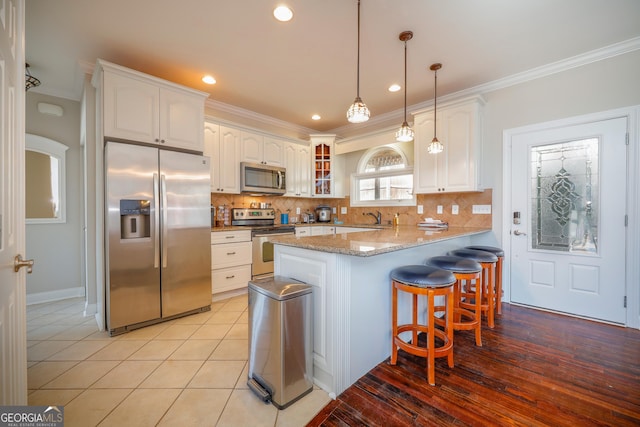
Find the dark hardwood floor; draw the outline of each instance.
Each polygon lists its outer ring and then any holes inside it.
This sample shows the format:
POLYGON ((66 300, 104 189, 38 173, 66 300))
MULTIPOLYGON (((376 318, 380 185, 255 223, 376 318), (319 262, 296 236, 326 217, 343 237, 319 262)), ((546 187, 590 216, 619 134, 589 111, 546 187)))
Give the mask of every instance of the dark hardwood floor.
POLYGON ((323 409, 308 425, 313 426, 458 426, 469 425, 482 426, 515 425, 538 426, 640 426, 640 330, 623 328, 512 305, 504 304, 502 316, 496 316, 495 330, 487 329, 483 321, 483 347, 475 347, 473 331, 460 331, 455 334, 455 368, 448 368, 446 358, 436 359, 436 386, 429 386, 426 380, 425 360, 400 351, 397 366, 390 366, 387 359, 357 381, 323 409))

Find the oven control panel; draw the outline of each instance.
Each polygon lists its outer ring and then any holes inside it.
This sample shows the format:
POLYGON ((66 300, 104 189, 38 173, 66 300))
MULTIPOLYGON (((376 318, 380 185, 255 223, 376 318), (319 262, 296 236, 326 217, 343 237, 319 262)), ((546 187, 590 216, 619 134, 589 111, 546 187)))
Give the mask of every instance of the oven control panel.
POLYGON ((275 220, 275 210, 271 208, 262 209, 256 208, 232 208, 232 220, 275 220))

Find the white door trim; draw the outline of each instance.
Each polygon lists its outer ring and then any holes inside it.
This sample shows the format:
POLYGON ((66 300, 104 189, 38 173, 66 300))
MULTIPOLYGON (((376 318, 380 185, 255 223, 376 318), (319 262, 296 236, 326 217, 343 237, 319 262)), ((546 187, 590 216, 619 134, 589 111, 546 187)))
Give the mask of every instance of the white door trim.
POLYGON ((627 232, 626 265, 627 291, 627 313, 626 326, 640 329, 640 266, 637 261, 640 257, 640 150, 638 146, 640 142, 640 106, 629 107, 568 118, 516 128, 503 130, 503 192, 502 211, 503 216, 502 233, 502 247, 505 252, 505 261, 503 276, 503 288, 506 301, 511 301, 511 285, 510 281, 511 269, 510 263, 511 255, 511 206, 512 174, 511 163, 512 141, 514 136, 519 134, 580 124, 622 117, 626 117, 628 121, 628 178, 627 211, 628 221, 627 232))

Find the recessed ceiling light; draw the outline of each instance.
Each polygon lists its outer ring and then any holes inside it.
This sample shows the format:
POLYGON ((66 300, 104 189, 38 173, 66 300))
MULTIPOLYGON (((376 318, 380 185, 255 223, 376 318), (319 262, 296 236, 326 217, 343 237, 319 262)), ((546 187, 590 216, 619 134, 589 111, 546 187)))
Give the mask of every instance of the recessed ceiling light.
POLYGON ((389 92, 398 92, 401 88, 401 86, 397 84, 392 84, 388 89, 389 92))
POLYGON ((216 83, 216 79, 213 76, 209 75, 205 75, 202 79, 203 82, 211 85, 216 83))
POLYGON ((279 6, 274 9, 274 10, 273 14, 276 19, 282 22, 286 22, 291 20, 293 16, 293 12, 289 7, 285 6, 279 6))
POLYGON ((321 118, 321 116, 317 114, 315 114, 312 116, 312 120, 320 120, 321 118))

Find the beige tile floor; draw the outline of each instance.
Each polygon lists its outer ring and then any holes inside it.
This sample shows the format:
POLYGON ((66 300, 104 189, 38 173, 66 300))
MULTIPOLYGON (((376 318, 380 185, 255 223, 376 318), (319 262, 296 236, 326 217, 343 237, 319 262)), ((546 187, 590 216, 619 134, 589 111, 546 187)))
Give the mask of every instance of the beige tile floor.
POLYGON ((83 317, 84 299, 72 299, 27 307, 28 399, 30 405, 64 405, 65 426, 174 426, 178 425, 213 426, 303 426, 331 400, 325 392, 318 388, 283 411, 263 403, 247 388, 248 320, 246 295, 213 303, 211 312, 202 313, 151 326, 114 337, 99 331, 94 317, 83 317))

